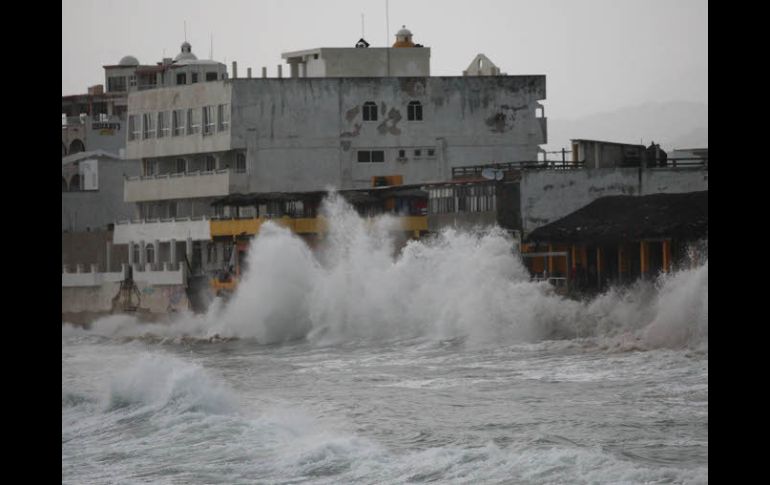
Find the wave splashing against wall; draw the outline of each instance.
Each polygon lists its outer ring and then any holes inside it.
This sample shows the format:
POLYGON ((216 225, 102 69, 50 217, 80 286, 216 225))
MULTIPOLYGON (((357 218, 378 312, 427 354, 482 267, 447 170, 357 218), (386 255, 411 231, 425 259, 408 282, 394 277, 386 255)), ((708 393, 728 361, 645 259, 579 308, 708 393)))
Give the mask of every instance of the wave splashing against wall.
POLYGON ((288 230, 266 222, 252 243, 248 263, 250 269, 229 305, 209 326, 209 333, 227 337, 253 338, 262 343, 276 343, 302 338, 325 345, 355 339, 394 339, 421 337, 436 339, 465 338, 474 342, 533 341, 556 338, 599 337, 615 347, 656 347, 707 346, 708 310, 708 263, 623 289, 614 289, 588 302, 578 302, 555 295, 548 284, 530 282, 527 270, 512 250, 513 242, 501 228, 468 233, 447 229, 428 239, 410 242, 397 253, 393 235, 399 220, 386 216, 373 219, 362 219, 346 201, 333 193, 325 202, 323 212, 329 222, 329 230, 317 254, 288 230))

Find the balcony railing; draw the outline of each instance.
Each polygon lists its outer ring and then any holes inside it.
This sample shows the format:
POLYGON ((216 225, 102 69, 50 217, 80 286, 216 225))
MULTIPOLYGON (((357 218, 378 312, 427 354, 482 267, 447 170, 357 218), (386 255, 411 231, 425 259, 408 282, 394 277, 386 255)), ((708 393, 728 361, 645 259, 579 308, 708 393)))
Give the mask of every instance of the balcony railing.
POLYGON ((234 192, 246 189, 247 176, 243 174, 236 174, 232 169, 219 169, 221 170, 172 173, 126 177, 124 185, 124 201, 129 202, 140 202, 145 201, 224 196, 234 192))

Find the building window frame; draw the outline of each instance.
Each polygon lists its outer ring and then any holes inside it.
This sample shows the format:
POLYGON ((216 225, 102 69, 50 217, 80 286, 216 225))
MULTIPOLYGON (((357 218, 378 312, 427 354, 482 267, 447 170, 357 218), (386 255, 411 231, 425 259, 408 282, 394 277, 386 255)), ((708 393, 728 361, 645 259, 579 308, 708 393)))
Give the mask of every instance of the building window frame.
POLYGON ((378 109, 377 104, 371 101, 368 101, 363 104, 363 121, 378 121, 378 109))
POLYGON ((169 136, 170 130, 168 112, 161 111, 157 113, 157 137, 160 138, 169 136))
POLYGON ((180 109, 172 110, 172 136, 183 136, 185 133, 185 129, 184 110, 180 109))
POLYGON ((384 163, 384 150, 357 150, 357 159, 358 163, 384 163))
POLYGON ((155 137, 156 133, 155 113, 144 113, 142 116, 142 139, 150 139, 155 137))
POLYGON ((420 101, 415 100, 409 102, 407 108, 407 117, 408 121, 423 121, 423 107, 420 101))
POLYGON ((219 104, 217 108, 217 123, 219 132, 225 131, 229 130, 230 120, 229 104, 225 103, 226 104, 219 104))
POLYGON ((235 173, 246 173, 247 171, 246 154, 241 152, 237 152, 235 156, 235 173))
POLYGON ((187 165, 187 160, 184 158, 177 158, 175 161, 175 173, 187 173, 188 163, 187 165))
POLYGON ((214 118, 214 105, 209 105, 202 108, 203 129, 202 134, 205 136, 214 134, 216 131, 216 121, 214 118))
POLYGON ((157 175, 157 161, 153 159, 143 159, 143 172, 144 176, 153 176, 157 175))
POLYGON ((206 155, 204 163, 205 163, 204 167, 206 172, 212 172, 216 170, 216 158, 212 155, 206 155))
POLYGON ((199 133, 201 128, 200 123, 200 115, 202 111, 200 108, 188 108, 187 111, 187 124, 187 136, 199 133))
POLYGON ((130 140, 136 140, 140 139, 141 135, 141 129, 139 121, 139 116, 141 116, 137 114, 133 114, 128 117, 129 132, 128 135, 130 140))

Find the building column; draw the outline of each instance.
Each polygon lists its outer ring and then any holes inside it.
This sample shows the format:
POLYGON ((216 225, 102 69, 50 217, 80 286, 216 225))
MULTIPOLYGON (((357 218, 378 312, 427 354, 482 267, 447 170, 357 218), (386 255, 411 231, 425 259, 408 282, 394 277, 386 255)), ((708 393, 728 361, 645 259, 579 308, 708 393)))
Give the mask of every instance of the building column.
POLYGON ((601 260, 602 252, 600 247, 596 247, 596 257, 597 279, 597 286, 600 290, 602 286, 601 271, 602 267, 601 260))
POLYGON ((646 276, 649 269, 649 264, 647 259, 648 253, 648 243, 645 241, 640 241, 640 269, 642 277, 646 276))
POLYGON ((106 244, 105 257, 105 272, 107 273, 111 272, 111 262, 112 242, 107 240, 106 244))
POLYGON ((144 240, 141 240, 139 245, 140 249, 140 258, 139 265, 140 263, 140 268, 143 272, 146 268, 146 244, 144 240))
POLYGON ((172 270, 176 270, 177 255, 176 254, 177 247, 177 243, 175 239, 171 239, 170 243, 169 262, 171 264, 171 268, 172 270))
POLYGON ((192 237, 188 237, 186 241, 186 255, 188 263, 192 266, 193 243, 192 237))
POLYGON ((663 253, 662 257, 663 261, 663 271, 667 273, 670 272, 671 256, 671 240, 664 240, 662 244, 662 249, 663 253))
POLYGON ((209 261, 208 260, 208 248, 209 242, 204 240, 201 244, 201 255, 202 265, 204 269, 208 266, 209 261))
POLYGON ((134 247, 135 243, 133 241, 129 241, 128 246, 128 262, 129 266, 133 266, 136 262, 134 256, 134 247))
MULTIPOLYGON (((553 255, 549 254, 547 262, 547 263, 548 274, 550 278, 553 274, 553 255)), ((553 252, 553 247, 550 243, 548 246, 548 251, 549 253, 553 252)))
POLYGON ((162 265, 158 263, 160 263, 160 243, 159 239, 155 239, 154 242, 154 259, 153 264, 156 268, 161 269, 162 269, 162 265))

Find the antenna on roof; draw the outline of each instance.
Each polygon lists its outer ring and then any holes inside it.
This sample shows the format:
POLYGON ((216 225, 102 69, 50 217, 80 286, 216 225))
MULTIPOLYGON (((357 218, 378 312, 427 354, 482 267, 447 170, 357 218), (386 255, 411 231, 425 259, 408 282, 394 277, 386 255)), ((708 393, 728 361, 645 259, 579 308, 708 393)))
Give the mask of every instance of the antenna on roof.
POLYGON ((385 47, 387 47, 389 42, 390 37, 389 36, 389 4, 388 0, 386 0, 386 36, 385 47))

